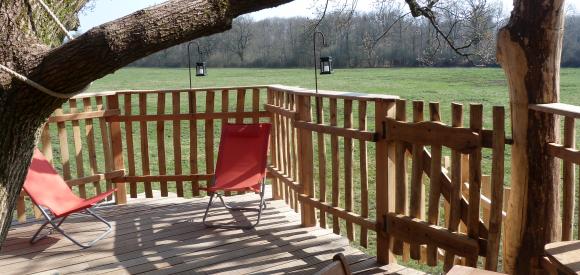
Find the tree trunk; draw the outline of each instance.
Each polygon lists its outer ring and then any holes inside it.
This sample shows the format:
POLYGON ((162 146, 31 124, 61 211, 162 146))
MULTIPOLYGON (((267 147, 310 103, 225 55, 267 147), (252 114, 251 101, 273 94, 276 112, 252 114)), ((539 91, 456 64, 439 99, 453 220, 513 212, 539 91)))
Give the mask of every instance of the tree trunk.
POLYGON ((547 153, 547 143, 556 141, 557 133, 557 126, 554 116, 529 110, 529 104, 553 103, 559 100, 559 78, 564 19, 563 0, 519 0, 514 2, 514 8, 509 23, 499 31, 497 58, 505 72, 509 83, 513 138, 512 155, 512 189, 507 214, 504 254, 505 271, 511 274, 530 274, 539 273, 539 259, 544 253, 543 248, 545 244, 557 240, 559 232, 558 215, 559 206, 558 197, 558 165, 547 153))
MULTIPOLYGON (((54 28, 47 28, 54 22, 37 14, 44 14, 44 10, 37 10, 36 1, 14 0, 1 0, 0 8, 0 63, 13 69, 53 91, 65 94, 80 90, 91 82, 104 76, 140 58, 169 47, 197 38, 230 29, 233 18, 246 13, 283 4, 293 0, 259 0, 255 1, 237 0, 173 0, 157 6, 139 11, 130 15, 92 29, 81 36, 57 48, 51 49, 45 39, 55 42, 54 28)), ((24 84, 3 71, 0 72, 0 247, 3 242, 9 229, 16 200, 21 190, 41 127, 52 112, 67 100, 49 96, 24 84)), ((52 2, 61 18, 65 18, 65 24, 70 21, 69 28, 77 21, 76 15, 87 0, 63 0, 52 2)))

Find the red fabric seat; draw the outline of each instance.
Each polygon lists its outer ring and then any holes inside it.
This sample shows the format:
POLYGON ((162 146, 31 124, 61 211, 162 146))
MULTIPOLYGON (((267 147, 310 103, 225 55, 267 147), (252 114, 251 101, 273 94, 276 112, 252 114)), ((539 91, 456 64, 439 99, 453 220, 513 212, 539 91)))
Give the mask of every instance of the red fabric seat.
POLYGON ((34 243, 47 236, 53 232, 51 231, 42 237, 38 237, 40 232, 48 225, 82 248, 88 248, 111 232, 112 228, 111 224, 89 209, 97 203, 113 193, 117 189, 113 189, 88 199, 84 199, 75 195, 71 189, 39 150, 35 149, 29 170, 23 187, 33 201, 39 208, 46 221, 36 232, 29 242, 34 243), (70 214, 82 211, 87 213, 106 225, 107 229, 95 239, 86 243, 82 243, 78 241, 65 232, 60 226, 70 214))
POLYGON ((33 157, 24 185, 24 189, 35 204, 48 208, 57 218, 68 215, 72 213, 80 211, 90 207, 113 193, 117 189, 113 189, 88 199, 83 199, 75 195, 63 179, 55 170, 49 162, 39 150, 35 149, 33 157))
POLYGON ((221 136, 213 186, 207 187, 207 191, 214 192, 221 190, 226 191, 241 191, 250 190, 256 192, 260 191, 261 180, 265 177, 266 173, 267 155, 269 143, 270 124, 263 123, 261 124, 228 124, 223 127, 221 136))
POLYGON ((206 188, 210 197, 206 211, 203 218, 203 222, 206 226, 211 227, 241 228, 246 229, 252 228, 259 223, 262 211, 266 206, 264 199, 266 170, 271 124, 267 123, 260 123, 258 124, 227 124, 223 126, 220 142, 215 174, 212 185, 206 188), (257 221, 249 225, 213 224, 205 222, 215 195, 219 198, 224 206, 229 210, 238 211, 249 211, 258 212, 257 221), (235 207, 227 205, 221 195, 216 191, 245 191, 248 190, 259 193, 260 197, 258 208, 235 207))

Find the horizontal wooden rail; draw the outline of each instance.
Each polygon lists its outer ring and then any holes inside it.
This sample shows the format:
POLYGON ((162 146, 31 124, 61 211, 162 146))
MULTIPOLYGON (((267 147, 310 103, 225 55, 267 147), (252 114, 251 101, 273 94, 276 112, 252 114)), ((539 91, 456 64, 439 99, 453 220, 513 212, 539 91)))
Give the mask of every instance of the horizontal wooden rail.
POLYGON ((120 115, 120 110, 116 109, 115 110, 95 111, 90 112, 76 113, 60 115, 54 115, 48 118, 48 123, 61 122, 72 121, 86 119, 101 118, 105 118, 120 115))
POLYGON ((234 87, 230 86, 226 87, 205 87, 189 89, 188 88, 182 89, 160 90, 122 90, 113 92, 120 95, 129 94, 157 94, 161 93, 190 92, 206 92, 211 91, 215 92, 222 91, 227 91, 235 93, 239 90, 261 89, 269 87, 268 85, 259 85, 255 86, 248 86, 234 87))
POLYGON ((295 121, 294 124, 295 128, 304 129, 320 133, 330 134, 343 137, 361 140, 365 141, 369 141, 376 142, 378 139, 378 133, 366 131, 362 131, 357 129, 349 128, 344 128, 336 126, 331 126, 319 124, 311 122, 299 121, 295 121))
POLYGON ((74 179, 68 180, 65 182, 70 186, 75 186, 94 182, 104 180, 115 180, 115 179, 124 177, 125 173, 125 170, 115 170, 117 171, 113 171, 104 173, 96 174, 89 176, 81 178, 74 179))
POLYGON ((466 153, 481 147, 481 138, 479 134, 467 128, 457 128, 446 126, 437 122, 420 122, 416 123, 402 122, 389 118, 387 118, 386 140, 391 141, 406 141, 414 144, 435 145, 439 145, 444 146, 466 153))
POLYGON ((580 164, 580 151, 571 148, 567 148, 560 144, 552 143, 548 143, 547 147, 548 151, 548 152, 551 156, 555 157, 568 161, 578 164, 580 164))
POLYGON ((300 185, 287 175, 286 175, 276 168, 270 165, 269 167, 268 165, 268 172, 274 177, 281 181, 295 191, 298 192, 300 191, 300 185))
POLYGON ((338 207, 334 207, 331 203, 323 202, 317 199, 313 198, 309 198, 308 196, 301 194, 298 199, 303 203, 309 204, 318 209, 320 209, 335 216, 339 217, 349 222, 357 224, 366 229, 376 231, 377 226, 375 221, 367 218, 365 218, 360 215, 342 208, 338 207))
POLYGON ((272 115, 266 111, 260 111, 258 112, 236 112, 214 113, 179 114, 148 115, 126 115, 114 116, 107 118, 107 122, 134 122, 161 121, 200 120, 219 119, 242 118, 265 117, 269 117, 272 115))
POLYGON ((386 228, 388 233, 395 235, 407 242, 415 244, 431 244, 435 242, 436 246, 454 254, 467 257, 474 257, 480 254, 480 247, 478 241, 472 239, 462 234, 454 233, 442 227, 435 225, 431 225, 423 220, 393 213, 388 213, 386 219, 386 228))
POLYGON ((332 98, 349 100, 364 101, 387 100, 394 101, 400 98, 398 96, 376 94, 370 94, 351 92, 330 91, 324 90, 318 90, 318 93, 314 90, 310 90, 296 87, 292 87, 281 85, 271 85, 267 87, 272 91, 277 92, 283 92, 289 94, 328 98, 332 98))
POLYGON ((271 113, 279 115, 290 118, 291 119, 296 119, 297 115, 297 112, 290 110, 282 108, 279 106, 272 105, 268 104, 264 104, 264 107, 266 111, 271 113))
POLYGON ((192 181, 211 180, 214 174, 190 174, 188 175, 153 175, 131 176, 127 176, 114 179, 113 178, 113 182, 149 182, 172 181, 192 181))
POLYGON ((550 103, 548 104, 530 104, 529 109, 537 111, 549 113, 559 115, 575 118, 580 118, 580 106, 573 105, 562 103, 550 103))

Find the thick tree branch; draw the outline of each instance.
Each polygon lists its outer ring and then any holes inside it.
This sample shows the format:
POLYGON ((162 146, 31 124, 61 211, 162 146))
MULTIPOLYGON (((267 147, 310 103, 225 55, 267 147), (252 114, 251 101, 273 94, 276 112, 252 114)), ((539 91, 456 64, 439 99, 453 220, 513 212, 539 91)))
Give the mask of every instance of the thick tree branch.
POLYGON ((139 11, 127 16, 92 29, 76 39, 64 45, 49 52, 31 72, 29 76, 51 89, 63 93, 69 93, 82 88, 92 81, 100 78, 140 58, 169 47, 197 38, 224 31, 231 28, 232 19, 241 14, 290 2, 291 0, 248 1, 234 0, 227 1, 213 0, 202 0, 198 1, 184 0, 172 0, 160 5, 139 11))

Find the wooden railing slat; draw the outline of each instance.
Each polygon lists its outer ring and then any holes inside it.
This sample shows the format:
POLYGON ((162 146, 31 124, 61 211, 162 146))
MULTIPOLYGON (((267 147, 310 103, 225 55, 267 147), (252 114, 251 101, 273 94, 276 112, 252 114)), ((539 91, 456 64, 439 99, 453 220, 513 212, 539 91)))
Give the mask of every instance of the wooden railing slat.
MULTIPOLYGON (((140 148, 141 152, 141 157, 142 171, 143 175, 150 175, 149 150, 148 125, 146 121, 140 121, 140 140, 141 144, 140 148)), ((143 93, 139 95, 139 115, 147 115, 147 94, 143 93)), ((144 184, 145 190, 145 194, 148 199, 153 197, 152 187, 152 183, 149 181, 145 181, 144 184)))
MULTIPOLYGON (((331 167, 332 175, 331 179, 332 187, 332 194, 331 198, 333 207, 339 207, 339 202, 340 191, 339 182, 340 177, 339 174, 340 164, 339 153, 338 136, 334 135, 331 135, 331 167)), ((337 126, 337 117, 338 113, 337 98, 329 98, 330 114, 330 118, 329 118, 331 126, 337 126)), ((340 234, 339 217, 333 215, 332 219, 333 223, 333 232, 336 234, 340 234)))
POLYGON ((494 132, 493 139, 492 164, 491 195, 491 203, 488 230, 488 238, 485 268, 488 270, 496 271, 498 268, 499 249, 501 236, 501 229, 503 214, 502 210, 504 202, 504 166, 505 144, 505 112, 503 107, 493 107, 493 128, 494 132))
MULTIPOLYGON (((136 174, 135 156, 133 138, 134 137, 133 130, 133 123, 130 121, 125 121, 125 134, 127 151, 128 173, 129 176, 135 176, 136 174)), ((132 111, 132 95, 127 93, 124 97, 124 115, 131 115, 132 111)), ((136 182, 129 181, 130 193, 131 198, 137 198, 137 186, 136 182)))
MULTIPOLYGON (((113 170, 112 158, 111 153, 112 153, 110 144, 109 135, 109 130, 108 125, 104 117, 100 117, 102 118, 98 118, 100 132, 101 134, 100 140, 103 150, 103 158, 104 162, 105 172, 109 172, 113 170)), ((102 96, 96 96, 96 103, 97 111, 104 110, 104 101, 102 96)), ((106 180, 106 190, 113 189, 111 180, 106 180)), ((107 200, 112 200, 112 196, 108 196, 107 200)), ((120 113, 119 109, 115 110, 120 113)))
MULTIPOLYGON (((317 132, 318 159, 318 173, 319 195, 319 200, 322 204, 326 202, 326 194, 327 196, 326 187, 327 183, 326 178, 326 144, 324 134, 320 132, 317 132)), ((324 103, 323 98, 318 97, 315 98, 316 106, 316 124, 324 124, 324 103)), ((320 209, 320 219, 319 223, 322 228, 326 228, 326 212, 322 209, 320 209)), ((295 126, 296 128, 296 121, 295 126)))
MULTIPOLYGON (((173 121, 173 141, 174 163, 174 173, 178 175, 182 174, 182 161, 181 138, 181 121, 173 121)), ((175 92, 171 94, 172 96, 172 113, 175 115, 180 114, 181 101, 180 92, 175 92)), ((178 197, 184 197, 184 190, 183 181, 175 181, 176 187, 176 192, 178 197)))
MULTIPOLYGON (((575 174, 574 163, 567 160, 563 160, 563 190, 562 198, 563 202, 562 225, 562 241, 568 241, 572 239, 574 220, 574 216, 575 184, 575 174)), ((568 148, 575 149, 575 119, 571 117, 564 117, 564 136, 563 147, 568 148)))
MULTIPOLYGON (((481 160, 482 158, 481 149, 470 152, 469 163, 469 207, 467 224, 468 236, 473 239, 477 239, 480 237, 479 232, 480 210, 481 179, 481 160)), ((470 128, 474 131, 480 131, 483 127, 483 106, 478 104, 470 104, 470 128)), ((467 257, 467 265, 474 267, 477 265, 477 257, 467 257)))
MULTIPOLYGON (((440 196, 441 190, 440 182, 441 178, 441 166, 442 149, 441 145, 432 145, 431 148, 430 178, 429 185, 430 192, 428 206, 428 223, 431 225, 439 225, 439 220, 440 196)), ((438 255, 437 248, 434 244, 427 245, 427 264, 431 266, 437 266, 438 255)), ((439 103, 430 103, 430 120, 436 122, 440 121, 439 110, 439 103)))
MULTIPOLYGON (((352 211, 353 207, 353 195, 354 191, 353 182, 353 142, 351 138, 345 137, 344 140, 344 163, 345 201, 345 207, 346 211, 352 211)), ((343 111, 344 115, 344 128, 352 128, 353 113, 353 104, 352 100, 344 100, 344 107, 343 111)), ((347 238, 351 241, 354 241, 354 227, 353 223, 347 220, 346 223, 347 238)))
MULTIPOLYGON (((93 119, 85 119, 85 133, 88 151, 89 167, 90 174, 93 175, 99 170, 98 167, 96 154, 95 137, 94 132, 93 119)), ((83 98, 83 111, 88 112, 92 111, 91 98, 83 98)), ((97 194, 102 193, 101 187, 99 182, 96 181, 93 183, 97 194)))
MULTIPOLYGON (((84 162, 83 155, 82 140, 79 121, 74 119, 71 123, 72 123, 73 137, 73 141, 75 150, 76 178, 84 177, 84 162)), ((74 99, 69 100, 70 108, 71 113, 77 113, 77 101, 78 100, 74 99)), ((85 185, 79 185, 78 188, 80 197, 85 198, 87 197, 85 185)))
MULTIPOLYGON (((158 166, 160 175, 166 175, 167 173, 166 155, 165 140, 165 121, 158 121, 157 124, 156 135, 157 139, 158 159, 158 166)), ((166 104, 166 93, 159 93, 157 96, 157 114, 161 115, 165 114, 166 104)), ((162 197, 168 197, 168 185, 167 181, 160 181, 160 193, 162 197)))
MULTIPOLYGON (((189 161, 190 165, 190 174, 198 174, 198 133, 197 120, 191 119, 189 121, 189 133, 190 149, 189 153, 190 157, 189 161)), ((188 109, 190 115, 197 113, 197 102, 196 93, 188 92, 188 109)), ((195 180, 192 180, 192 196, 200 196, 199 187, 199 182, 195 180)))
MULTIPOLYGON (((451 150, 451 186, 448 199, 450 212, 449 214, 448 229, 453 232, 458 231, 461 217, 461 213, 460 209, 461 203, 461 174, 462 170, 461 153, 456 150, 451 150)), ((463 126, 463 105, 454 103, 451 106, 451 126, 455 128, 459 128, 463 126)), ((446 250, 444 262, 444 270, 447 271, 451 269, 455 261, 455 255, 446 250)))
MULTIPOLYGON (((215 170, 214 169, 214 122, 211 118, 205 121, 205 151, 206 173, 209 174, 213 174, 215 170)), ((210 114, 214 112, 215 94, 214 90, 208 90, 206 94, 206 113, 210 114)))
MULTIPOLYGON (((421 145, 416 143, 412 143, 412 167, 410 199, 410 217, 420 219, 424 219, 424 207, 425 209, 424 200, 424 187, 422 182, 423 176, 422 152, 424 147, 421 145)), ((413 122, 416 123, 423 121, 423 101, 413 101, 413 122)), ((420 247, 416 244, 412 244, 410 254, 412 259, 420 260, 420 247)), ((393 129, 392 128, 387 131, 387 136, 390 132, 392 134, 393 129)))
MULTIPOLYGON (((361 188, 360 187, 361 201, 361 217, 365 219, 369 217, 369 205, 368 182, 368 169, 367 146, 366 141, 362 140, 359 140, 359 157, 361 188)), ((358 101, 359 130, 366 131, 367 127, 367 102, 363 101, 358 101)), ((359 244, 364 247, 367 247, 368 243, 368 230, 366 227, 362 227, 360 231, 360 237, 359 244)))

